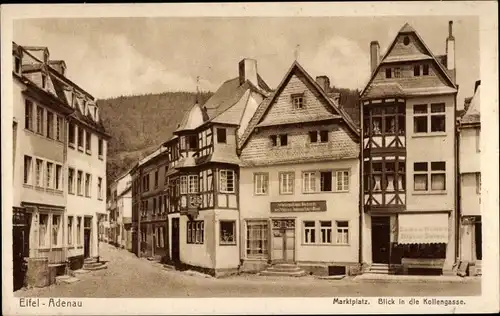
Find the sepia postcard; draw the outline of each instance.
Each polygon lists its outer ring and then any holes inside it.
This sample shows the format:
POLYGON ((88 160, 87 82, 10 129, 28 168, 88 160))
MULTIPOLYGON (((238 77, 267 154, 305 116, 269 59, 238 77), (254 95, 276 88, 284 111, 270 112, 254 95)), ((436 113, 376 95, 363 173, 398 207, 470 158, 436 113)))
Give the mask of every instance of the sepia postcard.
POLYGON ((498 101, 498 2, 407 2, 98 4, 34 4, 1 6, 2 170, 2 293, 4 315, 279 314, 429 314, 499 312, 498 101))

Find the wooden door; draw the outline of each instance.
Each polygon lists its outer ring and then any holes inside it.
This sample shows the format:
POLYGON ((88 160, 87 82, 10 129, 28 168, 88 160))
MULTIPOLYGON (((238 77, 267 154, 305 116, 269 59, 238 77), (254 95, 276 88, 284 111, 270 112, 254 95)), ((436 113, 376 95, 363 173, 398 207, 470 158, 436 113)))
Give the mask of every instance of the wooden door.
POLYGON ((382 217, 372 217, 372 259, 373 263, 379 263, 388 264, 390 256, 390 217, 386 216, 382 217))
POLYGON ((173 218, 172 221, 172 259, 175 263, 180 261, 180 256, 179 237, 179 230, 180 232, 179 225, 179 218, 173 218))
POLYGON ((84 258, 89 258, 90 256, 90 252, 91 234, 91 230, 86 228, 85 230, 84 228, 84 258))
POLYGON ((295 258, 295 219, 272 219, 272 237, 271 235, 272 242, 272 250, 271 259, 275 262, 294 262, 295 258))

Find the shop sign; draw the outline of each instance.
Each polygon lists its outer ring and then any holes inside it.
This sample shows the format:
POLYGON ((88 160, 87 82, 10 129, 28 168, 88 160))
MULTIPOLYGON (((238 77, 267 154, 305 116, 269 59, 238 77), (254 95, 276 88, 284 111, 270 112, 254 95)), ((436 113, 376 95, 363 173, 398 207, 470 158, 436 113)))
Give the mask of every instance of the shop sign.
POLYGON ((435 214, 400 214, 398 217, 398 224, 399 228, 398 233, 398 244, 417 244, 440 243, 448 243, 448 213, 437 213, 435 214))
POLYGON ((300 212, 325 212, 327 209, 326 205, 326 201, 291 201, 289 202, 271 202, 270 208, 272 213, 300 212))

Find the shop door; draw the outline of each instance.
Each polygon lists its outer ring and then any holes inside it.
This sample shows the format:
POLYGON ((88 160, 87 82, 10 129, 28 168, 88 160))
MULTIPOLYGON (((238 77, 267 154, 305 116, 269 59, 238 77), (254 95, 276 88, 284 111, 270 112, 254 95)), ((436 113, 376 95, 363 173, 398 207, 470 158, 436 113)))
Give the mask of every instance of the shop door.
POLYGON ((476 260, 482 260, 482 227, 481 222, 476 222, 475 225, 475 242, 476 250, 475 248, 476 256, 476 260))
POLYGON ((29 257, 29 237, 31 218, 31 214, 27 214, 23 208, 14 208, 13 213, 13 273, 14 291, 15 291, 23 287, 27 268, 24 259, 25 257, 29 257))
POLYGON ((286 262, 290 263, 295 261, 295 219, 272 219, 272 258, 273 262, 286 262))
POLYGON ((390 217, 372 217, 372 259, 373 263, 379 263, 388 264, 390 255, 390 217))
POLYGON ((179 236, 179 218, 172 218, 172 259, 175 263, 180 261, 180 257, 179 236))

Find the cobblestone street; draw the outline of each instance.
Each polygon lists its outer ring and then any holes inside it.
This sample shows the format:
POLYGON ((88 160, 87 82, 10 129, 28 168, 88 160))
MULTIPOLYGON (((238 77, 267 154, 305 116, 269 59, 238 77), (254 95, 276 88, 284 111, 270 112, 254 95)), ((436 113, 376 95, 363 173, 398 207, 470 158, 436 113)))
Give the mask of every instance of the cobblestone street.
POLYGON ((72 284, 58 284, 45 288, 23 289, 15 292, 15 296, 58 297, 133 297, 137 298, 146 297, 156 298, 163 297, 295 297, 372 296, 450 296, 479 295, 481 291, 481 282, 476 279, 458 283, 444 282, 399 282, 355 281, 351 279, 335 280, 325 280, 312 277, 291 278, 264 277, 252 275, 243 275, 221 279, 217 279, 198 274, 190 274, 186 272, 164 270, 160 264, 156 264, 145 259, 139 259, 133 254, 125 250, 115 248, 105 243, 100 243, 100 249, 102 260, 108 261, 108 269, 78 275, 79 281, 72 284))

